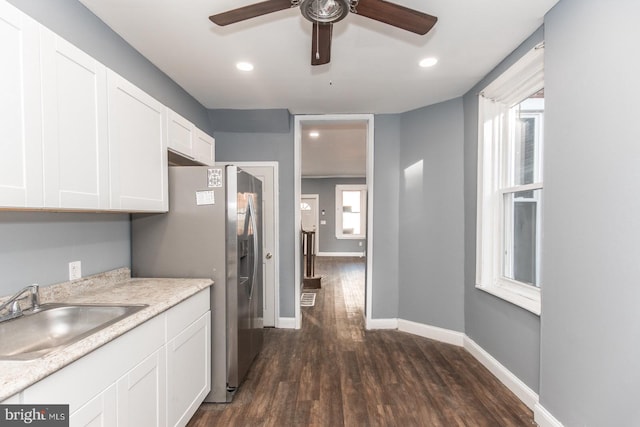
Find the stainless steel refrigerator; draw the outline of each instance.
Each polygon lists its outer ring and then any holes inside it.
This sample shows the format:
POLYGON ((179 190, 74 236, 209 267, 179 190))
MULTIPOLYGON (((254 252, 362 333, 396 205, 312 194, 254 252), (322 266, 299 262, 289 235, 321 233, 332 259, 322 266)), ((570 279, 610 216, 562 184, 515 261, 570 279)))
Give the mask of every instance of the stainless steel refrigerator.
POLYGON ((211 318, 212 389, 205 402, 230 402, 262 346, 263 275, 261 266, 262 252, 262 183, 255 177, 235 166, 228 164, 217 164, 213 166, 178 166, 169 168, 169 212, 165 214, 132 214, 132 276, 137 277, 168 277, 192 278, 211 277, 214 281, 211 294, 211 318))

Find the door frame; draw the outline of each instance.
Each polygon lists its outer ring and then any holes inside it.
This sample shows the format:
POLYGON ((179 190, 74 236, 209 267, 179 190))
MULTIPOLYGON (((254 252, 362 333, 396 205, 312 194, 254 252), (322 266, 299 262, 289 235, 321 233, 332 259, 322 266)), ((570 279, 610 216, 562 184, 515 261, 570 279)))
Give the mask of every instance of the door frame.
POLYGON ((373 256, 373 217, 374 189, 374 114, 327 114, 325 115, 295 115, 294 120, 294 197, 297 202, 294 217, 294 279, 295 313, 295 328, 300 329, 302 325, 302 320, 300 302, 301 293, 303 285, 303 278, 301 272, 301 246, 300 241, 301 217, 299 203, 301 196, 301 164, 302 126, 303 122, 333 121, 358 121, 365 122, 367 126, 366 147, 366 175, 367 197, 367 241, 366 264, 365 307, 365 328, 369 330, 372 323, 372 306, 373 268, 372 264, 373 256))
POLYGON ((301 202, 303 198, 312 199, 316 200, 316 205, 315 226, 316 233, 315 236, 315 254, 317 255, 319 252, 319 224, 320 226, 319 217, 319 194, 301 194, 301 202))
POLYGON ((274 174, 273 204, 274 208, 274 239, 273 254, 276 261, 274 264, 274 282, 273 286, 274 304, 274 320, 275 328, 280 328, 280 313, 280 255, 279 242, 280 240, 279 227, 279 162, 275 161, 243 161, 235 162, 234 160, 233 164, 239 167, 272 167, 274 174))

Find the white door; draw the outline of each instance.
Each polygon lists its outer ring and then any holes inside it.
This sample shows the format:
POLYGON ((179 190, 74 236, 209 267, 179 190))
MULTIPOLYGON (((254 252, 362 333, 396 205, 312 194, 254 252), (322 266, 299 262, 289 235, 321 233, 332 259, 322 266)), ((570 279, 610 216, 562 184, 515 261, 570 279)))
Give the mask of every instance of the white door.
POLYGON ((43 207, 43 202, 40 77, 40 65, 38 31, 37 23, 6 2, 0 2, 0 135, 0 206, 9 207, 43 207))
POLYGON ((315 253, 318 254, 319 250, 319 211, 318 213, 319 205, 319 194, 303 194, 301 197, 301 226, 304 231, 315 231, 315 253))
POLYGON ((103 209, 109 209, 109 155, 107 121, 106 67, 82 51, 44 28, 41 31, 42 84, 43 104, 44 175, 45 207, 103 209))
POLYGON ((107 70, 108 98, 109 159, 111 194, 111 209, 137 211, 168 211, 167 175, 168 171, 166 119, 167 111, 165 106, 146 93, 111 70, 107 70))
POLYGON ((278 212, 277 208, 278 196, 277 187, 278 171, 276 162, 269 162, 243 163, 233 162, 239 167, 261 180, 263 184, 263 272, 264 281, 263 316, 263 327, 276 327, 279 303, 278 298, 279 293, 275 286, 278 282, 278 248, 277 244, 278 228, 278 212))

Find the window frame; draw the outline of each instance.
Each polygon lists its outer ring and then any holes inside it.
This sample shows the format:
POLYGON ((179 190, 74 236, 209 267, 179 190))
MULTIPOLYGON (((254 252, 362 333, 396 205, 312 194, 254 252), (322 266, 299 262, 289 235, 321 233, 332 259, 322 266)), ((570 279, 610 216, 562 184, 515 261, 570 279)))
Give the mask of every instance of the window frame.
MULTIPOLYGON (((512 180, 514 169, 511 140, 517 135, 516 127, 510 125, 515 118, 513 108, 544 87, 543 45, 539 45, 524 56, 483 90, 478 96, 478 166, 477 199, 476 276, 476 288, 496 296, 538 315, 541 313, 541 253, 542 203, 544 198, 542 169, 543 149, 543 132, 536 134, 541 142, 534 153, 535 166, 538 170, 533 183, 516 185, 512 180), (513 209, 509 215, 505 201, 508 194, 538 190, 536 209, 536 270, 537 286, 507 277, 506 258, 514 256, 512 250, 506 250, 509 246, 506 224, 513 220, 513 209)), ((544 114, 538 112, 535 125, 536 130, 544 129, 544 114)))
POLYGON ((335 223, 335 229, 336 239, 355 240, 361 240, 366 239, 367 225, 367 186, 364 184, 338 184, 335 188, 335 206, 336 210, 335 223), (343 191, 360 191, 360 227, 361 233, 357 234, 347 234, 343 232, 343 191))

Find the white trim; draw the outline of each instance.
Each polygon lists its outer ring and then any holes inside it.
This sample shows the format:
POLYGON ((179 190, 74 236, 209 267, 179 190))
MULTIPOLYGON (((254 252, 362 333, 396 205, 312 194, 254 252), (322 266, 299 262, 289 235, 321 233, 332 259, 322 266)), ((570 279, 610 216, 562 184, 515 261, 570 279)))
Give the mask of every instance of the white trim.
POLYGON ((280 222, 279 207, 280 196, 279 193, 279 161, 252 161, 250 162, 232 162, 240 167, 244 166, 267 167, 273 167, 274 177, 273 175, 274 183, 274 231, 274 258, 279 261, 275 263, 274 268, 275 281, 274 286, 274 315, 275 327, 279 328, 280 300, 280 241, 279 226, 280 222))
POLYGON ((539 402, 535 404, 534 411, 534 420, 538 425, 540 427, 563 427, 563 424, 559 421, 545 408, 544 408, 539 402))
POLYGON ((390 330, 398 329, 398 318, 390 318, 388 319, 370 319, 367 321, 366 328, 368 330, 387 330, 392 329, 390 330))
POLYGON ((297 116, 294 119, 294 218, 294 241, 292 242, 294 246, 294 309, 295 329, 300 329, 302 325, 301 309, 300 302, 302 286, 304 286, 301 268, 301 248, 302 244, 301 237, 301 214, 299 206, 301 198, 301 140, 302 136, 301 127, 301 122, 297 116))
POLYGON ((319 252, 318 251, 317 256, 324 257, 363 257, 365 256, 365 252, 319 252))
POLYGON ((492 374, 510 390, 527 406, 533 410, 538 401, 538 394, 530 388, 496 359, 476 343, 472 339, 465 335, 464 342, 464 348, 492 373, 492 374))
POLYGON ((489 286, 476 285, 476 288, 520 307, 530 312, 539 316, 541 315, 541 297, 539 288, 535 288, 531 287, 533 292, 537 292, 537 299, 531 298, 516 291, 519 287, 528 286, 517 283, 512 284, 514 285, 508 287, 499 285, 489 286))
MULTIPOLYGON (((374 114, 328 114, 326 115, 295 115, 294 120, 294 200, 300 200, 301 194, 301 143, 302 137, 301 126, 302 122, 312 121, 316 122, 329 121, 359 121, 367 123, 367 141, 366 145, 367 155, 366 175, 367 187, 367 265, 365 303, 365 324, 369 324, 371 320, 373 277, 373 225, 374 175, 373 171, 374 161, 374 114)), ((299 206, 296 206, 294 213, 294 263, 295 318, 296 328, 300 329, 302 320, 300 305, 300 295, 303 284, 301 271, 300 236, 301 222, 299 206)))
POLYGON ((276 328, 285 329, 298 329, 300 328, 296 328, 296 318, 294 317, 280 317, 277 319, 277 323, 276 328))
POLYGON ((367 186, 360 184, 337 184, 335 187, 335 237, 340 240, 344 239, 365 240, 367 231, 366 224, 367 217, 366 206, 363 206, 367 199, 367 186), (343 194, 346 190, 352 192, 358 191, 360 195, 360 199, 361 211, 359 212, 360 224, 364 223, 364 227, 361 227, 360 233, 356 234, 345 234, 343 226, 344 213, 343 206, 343 194), (366 212, 361 212, 363 207, 366 212))
POLYGON ((464 333, 438 327, 419 323, 402 319, 398 319, 398 330, 442 342, 462 347, 464 343, 464 333))

